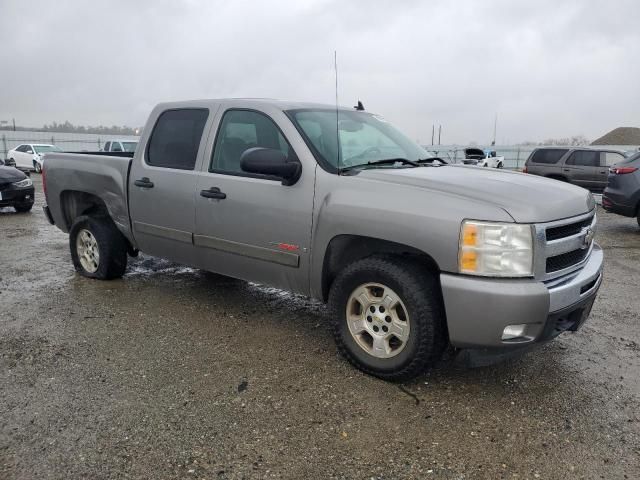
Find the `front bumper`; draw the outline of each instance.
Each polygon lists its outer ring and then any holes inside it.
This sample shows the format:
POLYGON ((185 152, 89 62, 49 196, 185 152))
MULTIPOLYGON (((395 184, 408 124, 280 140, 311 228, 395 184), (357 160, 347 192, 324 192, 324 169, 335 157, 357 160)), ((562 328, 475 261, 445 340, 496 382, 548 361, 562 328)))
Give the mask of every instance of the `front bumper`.
POLYGON ((634 204, 632 204, 630 199, 623 195, 611 192, 605 191, 602 198, 602 206, 606 211, 628 217, 634 217, 636 214, 636 209, 634 204))
POLYGON ((581 326, 588 314, 602 281, 603 251, 595 243, 589 260, 580 270, 546 283, 533 280, 489 279, 444 273, 440 276, 450 341, 453 346, 459 348, 477 348, 503 350, 512 350, 548 340, 565 330, 575 330, 581 326), (523 335, 503 341, 504 328, 510 325, 526 325, 523 335))
POLYGON ((35 190, 33 186, 25 187, 12 187, 0 190, 0 207, 11 206, 18 204, 25 205, 34 204, 35 190))

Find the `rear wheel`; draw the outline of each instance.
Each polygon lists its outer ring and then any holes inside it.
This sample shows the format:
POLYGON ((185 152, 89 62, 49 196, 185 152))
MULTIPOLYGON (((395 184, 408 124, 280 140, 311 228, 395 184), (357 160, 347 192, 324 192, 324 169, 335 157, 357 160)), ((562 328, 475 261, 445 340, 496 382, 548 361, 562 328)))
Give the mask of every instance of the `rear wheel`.
POLYGON ((127 249, 126 240, 109 217, 103 216, 96 217, 90 216, 80 216, 74 222, 70 230, 69 238, 72 261, 77 272, 86 277, 107 280, 122 277, 126 269, 127 259, 127 249))
POLYGON ((401 381, 415 377, 441 358, 446 346, 445 321, 437 282, 433 276, 418 264, 402 257, 370 257, 354 262, 340 273, 331 287, 329 302, 333 320, 333 332, 339 350, 348 361, 364 372, 386 380, 401 381))

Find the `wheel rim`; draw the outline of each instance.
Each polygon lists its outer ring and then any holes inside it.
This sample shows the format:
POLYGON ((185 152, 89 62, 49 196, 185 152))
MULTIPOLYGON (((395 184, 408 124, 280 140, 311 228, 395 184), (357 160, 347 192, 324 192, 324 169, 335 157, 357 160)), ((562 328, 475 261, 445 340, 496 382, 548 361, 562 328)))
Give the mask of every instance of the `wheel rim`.
POLYGON ((85 270, 90 273, 94 273, 97 271, 99 264, 99 250, 97 242, 95 238, 91 232, 85 229, 81 229, 77 236, 76 243, 77 252, 80 263, 85 270))
POLYGON ((35 167, 36 173, 40 173, 41 172, 41 168, 40 164, 36 162, 35 167))
POLYGON ((399 354, 405 347, 409 338, 410 330, 410 321, 406 307, 398 295, 391 289, 383 284, 375 283, 368 283, 359 286, 353 291, 348 300, 346 310, 346 319, 351 336, 364 351, 377 358, 390 358, 399 354))

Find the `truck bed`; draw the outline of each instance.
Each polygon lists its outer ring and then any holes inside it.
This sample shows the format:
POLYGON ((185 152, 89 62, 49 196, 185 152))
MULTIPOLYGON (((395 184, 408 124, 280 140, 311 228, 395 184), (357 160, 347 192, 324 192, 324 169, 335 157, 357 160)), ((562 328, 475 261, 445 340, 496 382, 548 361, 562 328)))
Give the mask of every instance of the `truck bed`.
POLYGON ((82 212, 83 200, 87 196, 99 197, 117 226, 129 240, 133 240, 128 212, 128 177, 133 155, 133 152, 84 152, 82 153, 51 153, 46 155, 44 168, 47 202, 54 222, 62 231, 69 232, 70 225, 66 213, 71 209, 82 212))

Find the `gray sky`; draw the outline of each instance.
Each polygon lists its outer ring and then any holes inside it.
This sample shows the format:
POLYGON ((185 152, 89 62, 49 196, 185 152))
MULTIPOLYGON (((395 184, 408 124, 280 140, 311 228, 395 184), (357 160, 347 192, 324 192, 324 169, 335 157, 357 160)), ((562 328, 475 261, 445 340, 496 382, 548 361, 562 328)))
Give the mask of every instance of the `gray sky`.
POLYGON ((616 126, 640 126, 640 2, 636 0, 583 1, 555 0, 359 1, 204 1, 59 1, 1 0, 0 59, 0 121, 14 117, 19 125, 35 126, 65 119, 77 124, 142 125, 153 104, 168 100, 227 97, 265 97, 334 103, 333 50, 338 50, 340 104, 353 105, 359 97, 368 109, 386 117, 414 138, 430 144, 432 123, 443 124, 443 143, 491 142, 495 111, 498 115, 498 143, 584 135, 592 140, 616 126))

